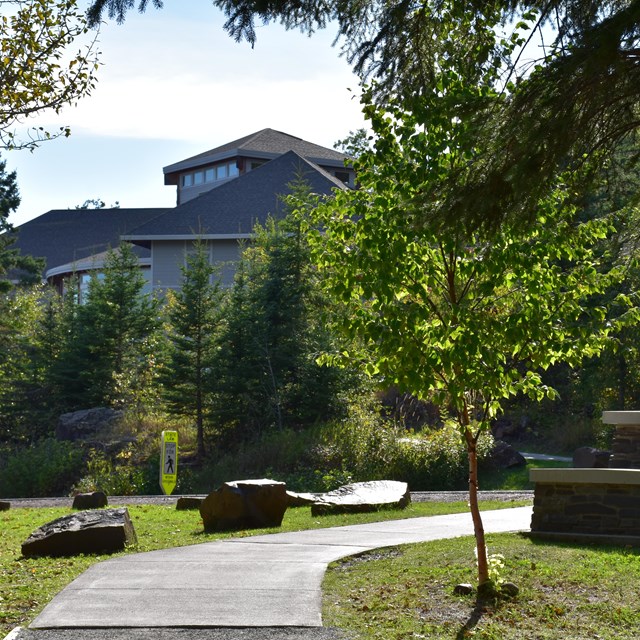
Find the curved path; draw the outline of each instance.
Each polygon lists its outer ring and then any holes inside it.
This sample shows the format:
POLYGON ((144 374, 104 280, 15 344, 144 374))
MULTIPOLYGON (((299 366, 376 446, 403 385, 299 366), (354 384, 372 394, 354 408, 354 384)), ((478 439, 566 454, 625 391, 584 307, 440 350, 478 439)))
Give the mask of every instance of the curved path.
MULTIPOLYGON (((470 514, 465 513, 242 538, 124 556, 94 565, 57 595, 35 620, 29 629, 74 629, 123 628, 134 629, 254 627, 321 627, 321 584, 328 562, 381 547, 469 535, 473 534, 470 514)), ((482 512, 486 532, 499 532, 529 530, 532 507, 482 512)))

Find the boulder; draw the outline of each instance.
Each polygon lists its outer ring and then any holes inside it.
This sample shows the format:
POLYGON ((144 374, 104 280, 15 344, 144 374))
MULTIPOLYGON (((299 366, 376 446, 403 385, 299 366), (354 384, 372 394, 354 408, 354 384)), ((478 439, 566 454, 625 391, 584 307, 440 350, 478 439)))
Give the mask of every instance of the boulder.
POLYGON ((209 494, 202 502, 200 509, 205 531, 236 530, 250 528, 277 527, 281 525, 283 517, 288 505, 288 500, 285 483, 267 479, 258 479, 230 482, 226 482, 218 489, 209 494))
POLYGON ((525 459, 514 447, 503 441, 498 440, 495 443, 491 456, 495 466, 502 469, 525 466, 527 464, 525 459))
POLYGON ((25 557, 36 556, 70 556, 86 553, 109 553, 122 550, 129 544, 134 544, 137 540, 134 528, 126 508, 83 511, 59 518, 48 523, 35 530, 22 545, 22 553, 25 557))
POLYGON ((73 500, 72 508, 80 510, 85 510, 102 508, 108 506, 108 500, 106 494, 101 491, 96 491, 94 492, 77 494, 73 500))
POLYGON ((60 415, 56 429, 56 438, 60 440, 68 440, 72 441, 81 440, 92 439, 98 434, 106 430, 110 430, 121 421, 124 415, 122 411, 115 410, 110 408, 100 407, 71 412, 60 415))
POLYGON ((592 447, 585 446, 575 450, 573 456, 573 468, 608 468, 611 452, 597 449, 592 447))
POLYGON ((176 510, 199 510, 201 506, 203 500, 202 498, 183 496, 178 498, 176 505, 176 510))
POLYGON ((5 511, 10 509, 10 502, 6 501, 0 501, 0 511, 5 511))
POLYGON ((384 508, 404 508, 412 501, 407 483, 395 481, 371 481, 345 485, 333 491, 321 495, 312 506, 312 516, 340 513, 354 513, 375 511, 384 508))

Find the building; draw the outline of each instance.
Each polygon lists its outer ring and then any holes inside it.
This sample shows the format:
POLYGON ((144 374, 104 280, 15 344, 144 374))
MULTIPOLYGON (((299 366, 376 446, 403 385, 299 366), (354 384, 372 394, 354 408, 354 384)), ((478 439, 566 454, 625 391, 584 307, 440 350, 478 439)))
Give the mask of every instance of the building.
POLYGON ((269 215, 277 218, 282 212, 282 197, 290 193, 290 184, 298 177, 303 177, 314 193, 329 196, 337 189, 353 187, 355 175, 344 154, 271 129, 266 129, 163 168, 165 185, 176 186, 176 208, 68 210, 52 210, 18 227, 16 246, 22 253, 45 258, 44 278, 61 289, 66 278, 76 273, 83 289, 91 275, 102 268, 107 250, 115 248, 125 239, 134 245, 150 291, 179 287, 187 253, 197 238, 208 243, 212 262, 219 264, 223 283, 230 285, 243 242, 250 240, 255 223, 265 223, 269 215))

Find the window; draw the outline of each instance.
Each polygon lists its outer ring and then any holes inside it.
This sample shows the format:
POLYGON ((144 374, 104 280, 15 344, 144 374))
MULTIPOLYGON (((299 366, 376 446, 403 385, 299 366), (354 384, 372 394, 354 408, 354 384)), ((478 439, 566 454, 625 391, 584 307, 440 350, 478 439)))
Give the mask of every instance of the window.
POLYGON ((207 168, 205 172, 205 182, 212 182, 215 178, 215 169, 213 168, 207 168))
POLYGON ((348 172, 336 171, 335 173, 335 177, 342 181, 344 184, 349 185, 350 181, 350 176, 348 172))
POLYGON ((221 180, 227 177, 227 166, 226 164, 224 165, 218 165, 216 168, 216 178, 217 180, 221 180))
POLYGON ((193 181, 194 185, 199 185, 203 184, 204 180, 204 172, 202 171, 198 171, 193 174, 193 181))
POLYGON ((252 170, 257 168, 263 165, 267 161, 252 161, 250 164, 250 169, 252 170))
POLYGON ((189 187, 193 185, 193 175, 191 174, 184 174, 182 178, 182 186, 185 187, 189 187))
POLYGON ((235 161, 228 164, 228 173, 229 177, 235 177, 239 175, 239 171, 235 161))

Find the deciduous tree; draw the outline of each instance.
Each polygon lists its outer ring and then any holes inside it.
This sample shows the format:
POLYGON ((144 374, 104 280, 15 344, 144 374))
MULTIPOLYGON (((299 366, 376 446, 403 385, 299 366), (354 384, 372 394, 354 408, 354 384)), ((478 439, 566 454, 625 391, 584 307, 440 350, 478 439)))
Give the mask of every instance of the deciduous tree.
POLYGON ((60 113, 63 107, 74 104, 81 98, 90 94, 95 85, 98 60, 96 41, 97 32, 91 33, 83 13, 78 7, 76 0, 4 0, 0 5, 0 148, 35 148, 41 141, 70 134, 70 129, 64 126, 53 132, 37 125, 22 131, 30 117, 49 111, 60 113))
MULTIPOLYGON (((535 220, 525 232, 504 225, 489 240, 481 234, 465 233, 463 228, 443 233, 438 225, 430 224, 429 208, 442 206, 437 200, 449 185, 449 174, 467 163, 469 148, 465 143, 467 123, 446 117, 446 111, 408 110, 399 102, 383 109, 367 107, 376 136, 374 151, 363 154, 356 164, 361 189, 337 193, 335 200, 318 207, 316 220, 322 231, 307 230, 314 236, 314 254, 325 288, 338 300, 352 308, 344 329, 365 341, 366 350, 336 353, 329 361, 361 360, 370 374, 387 386, 394 384, 421 399, 433 401, 456 420, 469 455, 469 492, 478 552, 478 576, 480 584, 490 581, 484 532, 478 506, 477 441, 508 398, 522 393, 535 400, 554 395, 553 390, 542 383, 540 372, 556 362, 576 363, 602 349, 614 322, 606 317, 606 308, 586 303, 621 275, 614 271, 599 270, 596 246, 611 230, 611 222, 605 218, 579 222, 569 198, 570 185, 559 182, 537 204, 535 220)), ((462 79, 449 76, 450 98, 461 97, 474 90, 462 79)), ((632 309, 625 317, 630 321, 637 313, 632 309)))

